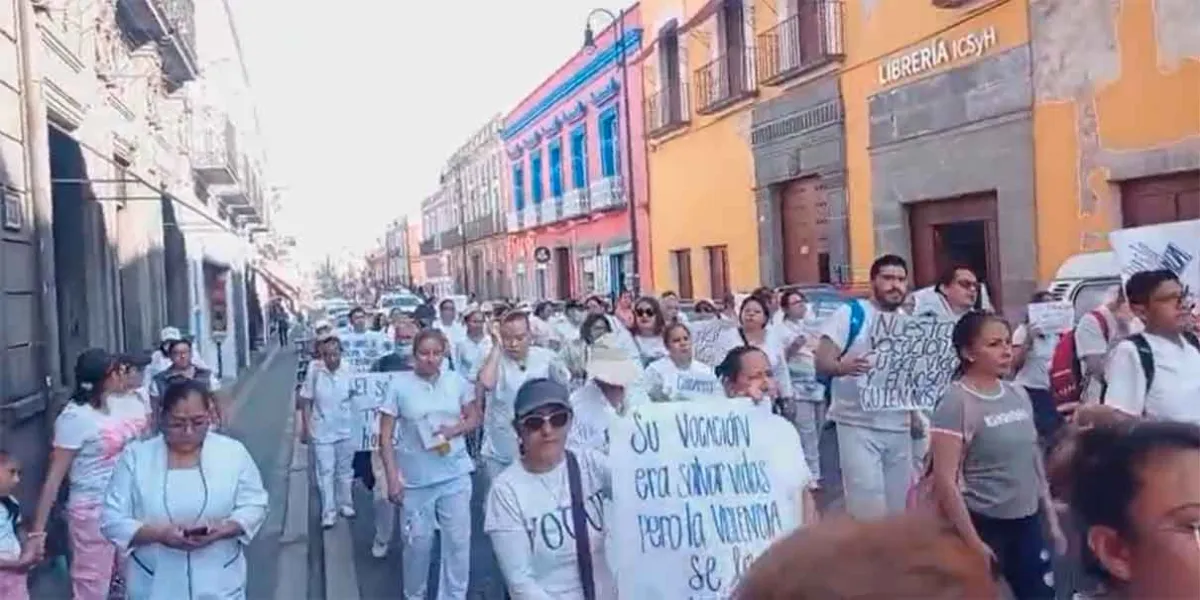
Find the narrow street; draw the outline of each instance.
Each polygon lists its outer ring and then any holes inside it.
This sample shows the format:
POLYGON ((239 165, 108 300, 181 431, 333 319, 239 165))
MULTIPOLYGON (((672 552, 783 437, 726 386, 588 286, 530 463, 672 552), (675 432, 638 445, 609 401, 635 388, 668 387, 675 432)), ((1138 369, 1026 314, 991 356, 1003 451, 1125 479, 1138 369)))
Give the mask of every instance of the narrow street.
POLYGON ((289 349, 280 352, 263 368, 249 375, 250 379, 239 393, 233 408, 233 423, 229 432, 243 442, 258 465, 270 498, 269 514, 265 524, 248 550, 248 584, 247 597, 251 600, 269 600, 274 598, 279 576, 278 562, 284 521, 287 490, 286 477, 289 466, 287 459, 292 443, 292 412, 296 362, 296 354, 289 349))

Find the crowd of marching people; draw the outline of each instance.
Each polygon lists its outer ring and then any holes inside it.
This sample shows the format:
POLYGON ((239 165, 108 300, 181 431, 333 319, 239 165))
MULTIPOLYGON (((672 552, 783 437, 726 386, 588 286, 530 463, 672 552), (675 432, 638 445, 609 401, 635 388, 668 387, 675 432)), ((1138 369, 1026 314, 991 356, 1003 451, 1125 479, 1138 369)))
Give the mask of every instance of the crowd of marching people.
POLYGON ((617 598, 613 540, 604 527, 611 500, 610 429, 640 405, 721 397, 790 420, 802 443, 794 468, 803 488, 799 532, 775 544, 742 579, 737 592, 746 598, 807 597, 802 590, 826 590, 824 597, 858 596, 872 588, 882 598, 894 584, 914 597, 996 597, 998 583, 1014 598, 1097 597, 1193 597, 1200 586, 1200 345, 1186 291, 1171 271, 1137 272, 1106 302, 1063 333, 1028 319, 1013 324, 991 309, 978 276, 969 267, 954 266, 931 288, 910 292, 908 265, 890 254, 871 265, 869 297, 845 302, 818 320, 802 290, 759 290, 738 302, 698 302, 690 317, 681 312, 677 295, 585 299, 556 310, 553 305, 470 304, 462 315, 448 298, 423 322, 397 310, 371 327, 366 310, 355 308, 346 332, 318 322, 313 364, 301 378, 298 395, 305 437, 313 444, 324 527, 356 515, 349 494, 356 477, 376 491, 374 557, 386 556, 398 514, 403 540, 403 597, 426 597, 434 535, 441 535, 439 597, 464 599, 469 585, 471 522, 481 518, 511 598, 617 598), (882 360, 870 334, 880 320, 901 314, 946 321, 955 359, 932 406, 908 410, 864 409, 863 382, 882 360), (380 406, 378 446, 364 453, 354 440, 353 373, 397 371, 380 406), (910 531, 916 518, 924 529, 910 539, 946 561, 911 559, 903 543, 872 545, 869 540, 910 531), (858 551, 865 570, 890 559, 895 573, 842 578, 847 569, 821 566, 852 559, 858 551), (470 501, 474 485, 487 486, 484 514, 473 514, 470 501), (346 362, 346 346, 373 348, 370 361, 346 362))
MULTIPOLYGON (((796 530, 782 532, 727 592, 738 598, 856 597, 1193 598, 1200 586, 1200 347, 1189 293, 1172 271, 1135 272, 1104 304, 1058 331, 1031 317, 1015 323, 990 310, 979 278, 969 267, 952 266, 932 289, 910 291, 908 265, 890 254, 873 262, 868 297, 841 302, 820 316, 801 290, 758 290, 740 301, 701 302, 685 315, 676 295, 585 299, 565 305, 469 304, 462 315, 450 299, 415 317, 397 309, 373 325, 365 308, 353 308, 344 331, 317 321, 297 379, 296 398, 300 435, 311 448, 323 528, 357 516, 352 494, 356 480, 373 492, 373 557, 384 558, 400 534, 404 598, 465 598, 472 578, 472 524, 481 521, 509 596, 518 599, 617 599, 623 574, 610 525, 613 480, 623 475, 614 460, 617 427, 648 406, 724 402, 793 428, 798 442, 781 485, 796 487, 796 530), (876 335, 897 314, 944 324, 953 361, 923 363, 922 381, 941 381, 929 406, 878 409, 865 382, 889 360, 876 335), (367 439, 360 434, 362 373, 387 374, 367 439), (470 503, 476 486, 486 486, 481 515, 470 503)), ((0 451, 0 600, 27 598, 26 572, 45 557, 51 511, 65 514, 73 598, 244 598, 247 546, 265 519, 268 499, 257 467, 240 441, 221 433, 228 407, 217 376, 191 352, 191 343, 170 327, 152 357, 90 349, 77 357, 74 396, 55 421, 53 447, 38 503, 26 514, 11 496, 22 472, 14 457, 0 451)))
POLYGON ((10 453, 0 453, 0 600, 29 599, 27 573, 48 556, 47 531, 53 511, 62 516, 66 526, 66 546, 52 553, 68 555, 72 597, 78 600, 196 598, 239 598, 245 594, 246 564, 243 550, 265 519, 268 499, 257 467, 242 443, 219 432, 228 407, 218 376, 193 354, 191 341, 176 328, 162 329, 160 347, 151 354, 114 354, 96 347, 79 354, 74 369, 75 390, 55 420, 47 474, 34 510, 24 512, 12 495, 21 478, 21 467, 10 453))

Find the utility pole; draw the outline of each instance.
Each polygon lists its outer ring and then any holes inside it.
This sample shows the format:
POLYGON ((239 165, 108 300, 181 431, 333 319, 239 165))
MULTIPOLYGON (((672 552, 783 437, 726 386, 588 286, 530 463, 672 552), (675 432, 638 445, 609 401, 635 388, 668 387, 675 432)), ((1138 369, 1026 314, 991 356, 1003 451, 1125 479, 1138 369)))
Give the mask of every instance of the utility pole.
POLYGON ((465 219, 465 205, 462 172, 462 159, 455 163, 456 191, 459 217, 458 220, 459 241, 461 257, 461 285, 464 295, 470 296, 469 281, 469 276, 467 270, 467 249, 465 219))

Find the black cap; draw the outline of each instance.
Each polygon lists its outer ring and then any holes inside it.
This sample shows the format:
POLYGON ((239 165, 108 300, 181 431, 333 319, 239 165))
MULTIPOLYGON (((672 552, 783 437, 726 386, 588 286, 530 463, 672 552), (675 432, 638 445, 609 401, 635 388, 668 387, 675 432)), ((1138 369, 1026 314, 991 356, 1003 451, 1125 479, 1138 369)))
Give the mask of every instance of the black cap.
POLYGON ((153 361, 148 353, 140 352, 127 352, 120 355, 116 360, 120 365, 142 369, 149 365, 153 361))
POLYGON ((91 348, 78 355, 75 367, 75 380, 78 386, 84 384, 95 386, 103 382, 118 364, 116 358, 107 351, 100 348, 91 348))
POLYGON ((545 378, 538 378, 527 381, 519 388, 514 403, 514 415, 516 419, 520 419, 532 413, 543 406, 558 405, 570 408, 569 393, 566 387, 556 381, 545 378))

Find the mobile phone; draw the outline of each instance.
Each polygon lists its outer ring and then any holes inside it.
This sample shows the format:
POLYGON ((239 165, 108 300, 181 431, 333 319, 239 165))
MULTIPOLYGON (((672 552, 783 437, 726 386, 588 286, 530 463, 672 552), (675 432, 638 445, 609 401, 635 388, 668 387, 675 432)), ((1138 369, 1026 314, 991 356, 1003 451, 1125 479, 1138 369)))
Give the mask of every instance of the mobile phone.
POLYGON ((195 528, 185 529, 183 533, 187 537, 201 537, 207 535, 209 532, 209 528, 206 526, 193 527, 195 528))

